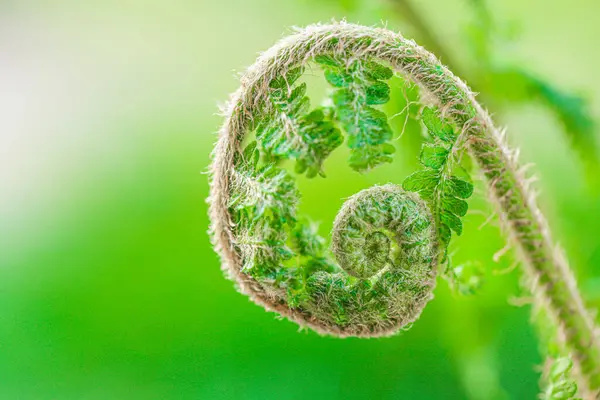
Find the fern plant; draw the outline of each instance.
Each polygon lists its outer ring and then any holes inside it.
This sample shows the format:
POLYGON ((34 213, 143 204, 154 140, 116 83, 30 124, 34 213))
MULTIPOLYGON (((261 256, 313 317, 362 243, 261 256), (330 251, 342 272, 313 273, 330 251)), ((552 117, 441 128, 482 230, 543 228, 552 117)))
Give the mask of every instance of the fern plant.
MULTIPOLYGON (((212 156, 210 210, 214 244, 223 261, 223 269, 254 302, 321 333, 339 336, 373 337, 393 334, 417 319, 431 297, 437 277, 449 269, 448 243, 463 230, 461 218, 466 214, 473 189, 470 176, 460 164, 466 153, 476 162, 488 184, 489 192, 507 233, 520 252, 526 273, 535 288, 536 303, 549 319, 561 356, 569 358, 581 397, 595 396, 600 388, 600 351, 593 321, 583 303, 566 260, 553 245, 550 232, 512 152, 503 142, 503 137, 468 87, 425 49, 391 31, 343 23, 310 26, 286 38, 267 51, 249 68, 225 110, 225 120, 212 156), (324 160, 344 142, 350 148, 349 167, 361 173, 393 160, 392 130, 380 106, 389 100, 389 80, 396 73, 418 86, 424 106, 418 117, 429 134, 420 154, 421 170, 407 177, 401 186, 390 184, 365 189, 347 200, 335 219, 329 248, 309 218, 297 214, 300 195, 295 185, 294 173, 325 177, 324 160), (311 109, 305 83, 297 83, 307 65, 320 67, 331 88, 330 99, 325 105, 311 109), (295 161, 295 173, 287 171, 286 160, 295 161)), ((571 393, 570 368, 556 367, 562 371, 550 374, 548 393, 571 393)))

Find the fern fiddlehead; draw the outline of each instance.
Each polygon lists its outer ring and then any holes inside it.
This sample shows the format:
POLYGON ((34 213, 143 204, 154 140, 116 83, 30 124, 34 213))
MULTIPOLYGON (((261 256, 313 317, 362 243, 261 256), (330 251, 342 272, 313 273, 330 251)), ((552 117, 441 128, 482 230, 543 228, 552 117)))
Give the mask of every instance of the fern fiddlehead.
POLYGON ((473 186, 458 173, 462 151, 468 151, 483 173, 505 229, 520 252, 526 272, 533 282, 536 301, 551 317, 566 352, 571 356, 581 392, 594 394, 600 386, 600 354, 592 320, 583 303, 565 259, 555 249, 545 221, 527 187, 513 153, 503 144, 502 135, 466 85, 423 48, 388 30, 340 23, 311 26, 286 38, 264 53, 243 77, 241 87, 233 95, 225 111, 225 119, 213 155, 210 206, 214 244, 222 258, 224 270, 254 302, 320 332, 343 336, 378 336, 392 333, 417 318, 432 294, 439 263, 443 261, 453 231, 459 236, 473 186), (406 178, 402 188, 393 185, 375 186, 348 199, 335 221, 331 245, 336 264, 312 224, 295 213, 299 197, 292 174, 284 168, 285 160, 295 160, 295 172, 309 176, 324 175, 323 162, 344 140, 350 149, 349 165, 356 171, 365 171, 391 160, 394 151, 387 116, 377 107, 389 98, 388 80, 394 70, 418 85, 432 106, 424 109, 421 118, 432 140, 424 146, 420 159, 423 169, 406 178), (298 83, 306 64, 319 64, 333 89, 330 105, 311 110, 304 83, 298 83))

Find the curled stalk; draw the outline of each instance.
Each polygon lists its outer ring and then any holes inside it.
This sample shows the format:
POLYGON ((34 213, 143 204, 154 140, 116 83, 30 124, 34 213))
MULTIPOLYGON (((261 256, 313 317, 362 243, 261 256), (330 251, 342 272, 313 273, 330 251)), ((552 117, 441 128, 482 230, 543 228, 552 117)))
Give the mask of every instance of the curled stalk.
POLYGON ((213 154, 210 207, 214 243, 223 260, 223 270, 238 284, 239 290, 264 307, 320 332, 342 336, 378 336, 391 334, 417 318, 431 295, 439 264, 446 259, 446 249, 453 233, 460 235, 472 185, 456 173, 463 149, 469 152, 487 180, 489 191, 508 236, 518 249, 527 275, 533 283, 536 300, 556 325, 562 346, 571 357, 581 393, 589 397, 600 388, 600 354, 592 319, 585 308, 566 260, 553 244, 547 224, 525 182, 513 152, 503 143, 503 137, 467 86, 425 49, 389 30, 339 23, 309 26, 285 38, 259 57, 243 76, 240 88, 231 97, 213 154), (390 99, 387 82, 393 71, 419 86, 422 96, 433 105, 422 112, 422 120, 432 140, 421 151, 422 169, 404 180, 404 190, 396 186, 375 187, 349 198, 336 220, 332 237, 333 260, 313 224, 295 215, 299 197, 292 175, 284 168, 286 160, 294 160, 296 173, 324 177, 324 161, 344 140, 350 149, 349 166, 357 171, 365 171, 392 160, 392 133, 385 114, 377 107, 390 99), (304 83, 298 83, 306 65, 319 64, 332 88, 331 105, 311 110, 304 83))

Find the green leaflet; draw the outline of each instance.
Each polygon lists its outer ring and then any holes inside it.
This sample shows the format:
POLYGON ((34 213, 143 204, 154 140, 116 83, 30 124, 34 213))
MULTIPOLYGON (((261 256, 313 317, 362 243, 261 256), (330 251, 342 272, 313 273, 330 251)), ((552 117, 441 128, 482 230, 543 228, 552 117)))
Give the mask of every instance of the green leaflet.
POLYGON ((472 184, 457 177, 453 176, 445 182, 446 192, 453 196, 455 196, 462 199, 466 199, 470 197, 473 193, 474 188, 472 184))
POLYGON ((381 64, 371 60, 367 60, 362 62, 364 67, 364 72, 367 77, 372 80, 387 80, 393 77, 393 71, 389 68, 381 64))
POLYGON ((438 138, 447 143, 452 143, 456 140, 457 136, 455 133, 453 128, 446 122, 442 119, 440 117, 435 109, 431 107, 428 107, 423 110, 422 115, 422 121, 425 126, 430 134, 438 138))
POLYGON ((391 162, 395 149, 390 142, 393 136, 386 114, 372 106, 386 104, 390 98, 390 87, 384 80, 390 79, 393 75, 393 71, 387 67, 371 60, 351 60, 329 56, 317 56, 314 60, 323 67, 325 77, 328 83, 336 89, 331 95, 334 106, 334 116, 347 134, 347 144, 351 151, 349 163, 352 168, 360 172, 371 169, 383 163, 391 162))
POLYGON ((270 82, 269 97, 271 107, 269 115, 258 123, 256 129, 256 137, 262 148, 270 159, 286 158, 296 160, 296 172, 300 174, 306 173, 309 178, 318 175, 324 176, 323 163, 333 150, 342 144, 343 137, 323 108, 318 108, 309 112, 310 102, 306 94, 306 83, 294 85, 303 72, 302 68, 291 69, 285 76, 279 76, 270 82))
POLYGON ((436 187, 439 185, 440 179, 440 172, 433 169, 425 169, 427 170, 418 171, 412 174, 405 179, 403 183, 403 187, 405 190, 419 193, 421 197, 427 200, 431 199, 436 187))
POLYGON ((377 105, 384 104, 388 102, 390 98, 390 87, 386 83, 382 82, 377 82, 367 87, 366 94, 366 105, 377 105))
POLYGON ((425 166, 437 170, 441 168, 446 162, 449 154, 448 149, 442 146, 438 146, 427 144, 425 144, 422 148, 420 155, 420 162, 425 166))
POLYGON ((293 178, 285 171, 270 163, 260 166, 259 161, 260 157, 256 142, 250 142, 243 151, 237 152, 234 157, 235 173, 232 184, 233 188, 229 205, 236 227, 237 234, 242 238, 238 244, 245 260, 242 269, 253 276, 268 276, 274 279, 277 272, 277 266, 294 256, 294 252, 287 246, 287 235, 284 226, 294 226, 296 219, 296 207, 299 197, 293 178), (256 243, 263 243, 263 246, 255 246, 256 243))
POLYGON ((352 80, 351 76, 347 74, 338 73, 331 70, 325 70, 324 75, 328 83, 335 87, 340 88, 349 86, 352 80))
POLYGON ((253 277, 275 279, 281 275, 281 270, 284 262, 291 259, 295 255, 286 243, 286 234, 280 221, 272 217, 266 217, 260 219, 258 223, 254 224, 253 228, 249 229, 243 218, 237 221, 240 225, 240 242, 238 246, 242 251, 244 263, 241 269, 253 277), (257 246, 258 242, 262 245, 257 246))
POLYGON ((352 151, 349 159, 349 163, 351 167, 358 171, 363 171, 368 170, 384 162, 391 162, 392 158, 391 155, 395 152, 395 148, 390 143, 385 143, 381 145, 374 145, 367 147, 357 148, 352 151))
POLYGON ((298 67, 288 70, 285 75, 281 75, 277 77, 270 82, 269 86, 274 89, 283 89, 287 90, 288 88, 293 86, 293 85, 301 76, 304 72, 304 67, 298 67))
POLYGON ((423 145, 420 155, 419 160, 424 169, 416 172, 405 179, 403 186, 405 190, 416 192, 423 198, 429 201, 438 223, 438 232, 440 240, 447 249, 453 231, 458 235, 462 234, 463 225, 461 219, 467 214, 468 206, 465 200, 473 194, 473 184, 451 174, 451 166, 453 145, 458 136, 451 125, 441 117, 436 109, 429 107, 423 110, 422 121, 433 141, 423 145))
POLYGON ((543 399, 548 400, 566 400, 573 399, 577 395, 578 387, 574 379, 570 376, 573 363, 568 357, 562 357, 555 360, 548 374, 547 381, 547 386, 544 394, 543 395, 543 399))
POLYGON ((317 175, 325 176, 322 166, 323 162, 335 148, 342 144, 343 138, 340 132, 328 118, 322 109, 316 109, 304 116, 300 120, 301 130, 304 142, 310 150, 303 154, 296 155, 296 166, 295 171, 300 174, 306 171, 307 177, 311 178, 317 175))
POLYGON ((247 185, 251 183, 252 192, 234 192, 231 198, 230 207, 238 210, 243 209, 249 210, 254 222, 267 213, 277 217, 285 223, 295 223, 295 207, 298 201, 299 193, 296 189, 294 179, 284 170, 270 163, 260 166, 259 161, 260 157, 256 142, 254 141, 247 145, 243 152, 236 154, 237 179, 247 185))
POLYGON ((462 223, 459 217, 454 214, 450 211, 442 208, 440 215, 440 222, 448 226, 452 230, 458 234, 456 235, 462 235, 462 223))
POLYGON ((444 195, 441 199, 441 204, 443 209, 447 210, 453 214, 457 216, 462 217, 466 215, 468 209, 468 205, 466 201, 457 198, 452 196, 448 196, 444 195))

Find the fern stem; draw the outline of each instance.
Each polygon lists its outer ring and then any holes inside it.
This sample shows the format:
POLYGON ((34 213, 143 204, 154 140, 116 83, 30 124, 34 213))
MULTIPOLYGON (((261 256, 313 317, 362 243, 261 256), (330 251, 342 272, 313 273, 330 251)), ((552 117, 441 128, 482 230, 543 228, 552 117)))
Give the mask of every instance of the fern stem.
POLYGON ((239 151, 243 137, 253 122, 254 114, 267 96, 269 82, 292 68, 302 65, 319 55, 352 54, 355 59, 370 57, 387 63, 416 83, 432 97, 446 117, 454 122, 461 130, 459 143, 464 143, 478 164, 487 180, 490 194, 506 231, 520 252, 526 273, 534 284, 533 291, 536 301, 554 321, 559 330, 558 337, 572 357, 581 393, 588 398, 595 396, 600 388, 600 351, 593 320, 586 309, 566 259, 554 244, 547 223, 521 173, 513 152, 505 145, 502 133, 494 125, 491 119, 475 99, 474 93, 458 78, 425 49, 389 30, 359 26, 346 23, 327 25, 313 25, 285 38, 261 56, 243 77, 240 89, 233 95, 225 113, 225 122, 221 130, 213 155, 210 209, 214 242, 222 257, 224 270, 239 283, 241 291, 251 296, 255 302, 305 325, 314 325, 315 329, 323 331, 314 320, 290 308, 253 279, 242 272, 240 256, 235 246, 236 239, 232 229, 234 225, 229 209, 234 167, 234 154, 239 151))

